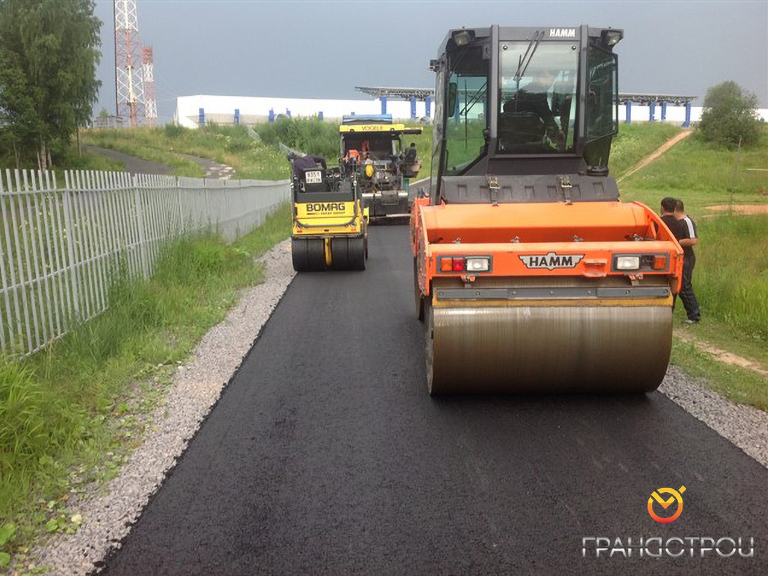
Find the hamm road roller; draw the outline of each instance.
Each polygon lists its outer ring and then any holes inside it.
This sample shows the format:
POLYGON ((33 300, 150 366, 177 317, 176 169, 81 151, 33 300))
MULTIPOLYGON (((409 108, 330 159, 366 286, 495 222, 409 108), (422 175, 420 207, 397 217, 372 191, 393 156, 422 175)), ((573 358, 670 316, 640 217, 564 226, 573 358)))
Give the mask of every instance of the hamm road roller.
POLYGON ((326 168, 324 159, 312 156, 299 157, 290 153, 293 177, 292 186, 293 216, 292 229, 292 259, 294 269, 298 272, 332 270, 364 270, 368 252, 367 241, 368 211, 362 205, 355 180, 342 178, 338 168, 326 168), (314 160, 319 160, 323 164, 319 165, 314 160))
POLYGON ((621 203, 616 180, 607 173, 611 141, 618 132, 617 57, 612 51, 624 32, 609 28, 517 28, 496 26, 450 31, 430 67, 437 73, 432 172, 429 191, 415 200, 411 218, 416 304, 424 324, 427 383, 430 393, 483 392, 545 393, 647 391, 656 390, 666 371, 671 350, 673 296, 680 288, 683 250, 655 212, 640 203, 621 203))

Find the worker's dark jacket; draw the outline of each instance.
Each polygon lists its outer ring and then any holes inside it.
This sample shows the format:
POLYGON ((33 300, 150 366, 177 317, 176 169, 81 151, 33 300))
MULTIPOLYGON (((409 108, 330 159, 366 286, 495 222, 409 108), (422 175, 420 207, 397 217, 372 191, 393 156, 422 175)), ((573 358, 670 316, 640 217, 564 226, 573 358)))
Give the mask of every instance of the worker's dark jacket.
MULTIPOLYGON (((684 253, 684 261, 682 282, 679 295, 682 300, 689 320, 698 322, 701 317, 699 306, 693 290, 692 281, 692 276, 695 265, 695 256, 692 246, 683 247, 684 253)), ((697 233, 695 223, 688 217, 678 220, 672 215, 663 215, 662 219, 678 241, 684 239, 693 238, 697 238, 697 233)))
MULTIPOLYGON (((688 216, 686 216, 678 221, 680 227, 682 236, 678 239, 686 238, 687 239, 698 239, 696 223, 688 216)), ((687 258, 691 258, 696 257, 692 246, 687 246, 683 248, 684 250, 684 256, 687 258)))
POLYGON ((325 169, 327 169, 326 161, 324 157, 309 154, 302 157, 298 157, 293 160, 293 167, 294 177, 301 178, 305 171, 317 168, 317 164, 319 164, 325 169))
POLYGON ((676 219, 674 215, 669 214, 661 216, 662 221, 664 222, 678 241, 684 238, 688 236, 684 236, 680 222, 676 219))

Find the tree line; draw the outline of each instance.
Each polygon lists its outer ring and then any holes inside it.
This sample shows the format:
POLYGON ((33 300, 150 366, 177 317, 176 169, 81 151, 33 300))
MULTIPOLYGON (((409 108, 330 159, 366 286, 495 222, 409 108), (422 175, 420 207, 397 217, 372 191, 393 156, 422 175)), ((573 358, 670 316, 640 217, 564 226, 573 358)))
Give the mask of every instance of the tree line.
POLYGON ((36 165, 40 169, 50 169, 56 152, 69 148, 74 133, 89 121, 100 85, 95 72, 101 56, 98 46, 101 21, 94 17, 94 0, 0 0, 0 149, 7 154, 12 153, 17 166, 36 165))

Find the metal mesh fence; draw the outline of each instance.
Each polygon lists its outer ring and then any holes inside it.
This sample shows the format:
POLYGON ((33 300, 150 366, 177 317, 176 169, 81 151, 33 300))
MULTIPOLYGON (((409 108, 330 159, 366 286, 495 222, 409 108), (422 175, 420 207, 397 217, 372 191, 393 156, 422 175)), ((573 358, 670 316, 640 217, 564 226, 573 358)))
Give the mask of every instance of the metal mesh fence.
POLYGON ((231 241, 259 226, 269 214, 289 198, 289 181, 222 181, 110 172, 68 171, 63 174, 63 182, 52 172, 7 170, 0 173, 0 348, 3 355, 27 355, 39 350, 64 334, 76 323, 87 321, 107 309, 109 286, 121 275, 151 277, 162 243, 185 234, 213 230, 231 241))

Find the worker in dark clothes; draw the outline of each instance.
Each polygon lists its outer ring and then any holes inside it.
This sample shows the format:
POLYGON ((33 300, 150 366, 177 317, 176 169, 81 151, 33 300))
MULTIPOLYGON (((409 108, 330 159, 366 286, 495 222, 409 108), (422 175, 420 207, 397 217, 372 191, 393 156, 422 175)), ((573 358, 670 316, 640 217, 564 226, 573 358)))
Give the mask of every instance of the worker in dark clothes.
POLYGON ((699 323, 701 318, 699 306, 692 285, 692 276, 696 261, 693 246, 698 243, 698 236, 695 222, 688 216, 686 215, 683 201, 678 199, 676 203, 674 214, 680 226, 682 237, 680 242, 684 249, 684 257, 683 278, 680 296, 683 302, 688 317, 685 323, 694 324, 699 323))
MULTIPOLYGON (((661 218, 684 249, 684 263, 683 280, 680 292, 681 299, 683 299, 689 318, 688 323, 697 323, 699 320, 698 304, 695 305, 696 312, 694 316, 695 320, 691 320, 691 313, 686 302, 687 295, 689 293, 693 298, 693 302, 696 303, 691 284, 691 275, 686 276, 686 263, 687 258, 685 255, 686 248, 691 246, 698 241, 687 238, 687 233, 683 229, 683 223, 675 217, 675 212, 678 202, 675 198, 667 197, 661 201, 661 218), (686 287, 689 287, 689 292, 686 293, 686 287), (686 296, 682 296, 685 292, 686 296)), ((672 307, 676 302, 676 295, 672 307)))
POLYGON ((288 160, 292 162, 293 168, 293 176, 300 180, 306 170, 311 170, 317 168, 318 163, 325 169, 327 169, 326 161, 324 157, 309 154, 302 156, 300 156, 292 152, 287 154, 288 160))

